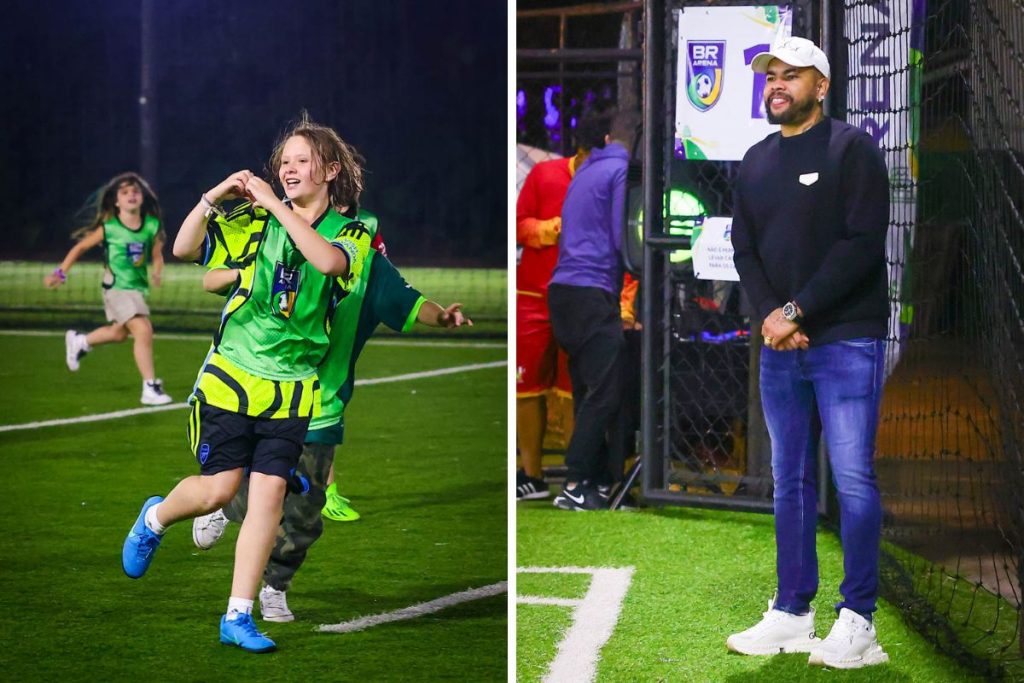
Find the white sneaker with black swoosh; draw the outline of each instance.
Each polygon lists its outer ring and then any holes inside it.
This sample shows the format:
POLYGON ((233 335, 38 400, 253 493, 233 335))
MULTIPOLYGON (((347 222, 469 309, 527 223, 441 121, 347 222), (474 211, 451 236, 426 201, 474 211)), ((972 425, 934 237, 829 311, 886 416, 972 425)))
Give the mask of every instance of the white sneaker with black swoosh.
POLYGON ((608 501, 601 496, 597 488, 585 482, 580 482, 564 488, 560 494, 553 501, 554 506, 566 510, 579 511, 600 510, 608 508, 608 501))

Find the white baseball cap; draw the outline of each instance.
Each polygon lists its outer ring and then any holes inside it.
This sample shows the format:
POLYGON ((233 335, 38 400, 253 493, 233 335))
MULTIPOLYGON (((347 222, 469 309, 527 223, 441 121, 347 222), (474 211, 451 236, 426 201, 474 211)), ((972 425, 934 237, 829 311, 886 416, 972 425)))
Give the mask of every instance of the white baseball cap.
POLYGON ((751 67, 754 72, 766 74, 769 64, 773 59, 777 59, 786 64, 797 67, 814 67, 826 78, 830 78, 830 67, 826 54, 809 39, 798 37, 789 37, 777 44, 768 52, 758 53, 751 62, 751 67))

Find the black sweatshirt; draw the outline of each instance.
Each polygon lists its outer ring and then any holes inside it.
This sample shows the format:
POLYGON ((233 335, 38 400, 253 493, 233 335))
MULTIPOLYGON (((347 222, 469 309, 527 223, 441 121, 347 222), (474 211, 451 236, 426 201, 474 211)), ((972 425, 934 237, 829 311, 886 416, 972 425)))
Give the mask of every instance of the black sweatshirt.
POLYGON ((735 265, 749 299, 759 317, 755 327, 775 309, 792 300, 801 307, 804 317, 802 327, 813 346, 859 337, 885 338, 889 313, 885 251, 889 212, 888 178, 884 159, 868 134, 848 124, 827 118, 802 134, 785 138, 776 132, 750 148, 743 159, 735 187, 732 238, 735 265))

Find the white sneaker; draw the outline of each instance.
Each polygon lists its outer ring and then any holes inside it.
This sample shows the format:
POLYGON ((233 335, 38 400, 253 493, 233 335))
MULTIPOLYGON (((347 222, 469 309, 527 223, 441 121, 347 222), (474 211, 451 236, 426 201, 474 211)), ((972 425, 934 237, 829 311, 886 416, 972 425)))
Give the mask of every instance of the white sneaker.
POLYGON ((889 658, 878 643, 873 623, 854 611, 843 608, 829 634, 824 640, 819 641, 811 651, 807 664, 842 669, 854 669, 888 662, 889 658))
POLYGON ((729 650, 746 655, 772 655, 780 653, 809 652, 820 642, 814 631, 814 611, 812 607, 806 615, 795 615, 774 609, 774 599, 768 602, 768 611, 763 613, 763 619, 756 625, 742 632, 729 636, 726 643, 729 650))
POLYGON ((89 351, 86 347, 85 336, 76 332, 75 330, 68 330, 65 335, 66 357, 67 368, 73 372, 79 369, 81 358, 89 351))
POLYGON ((172 402, 172 398, 164 392, 162 382, 159 378, 152 381, 144 381, 143 385, 143 389, 140 401, 146 405, 164 405, 172 402))
POLYGON ((261 590, 259 596, 261 617, 263 621, 280 622, 290 622, 294 620, 294 614, 289 610, 286 599, 286 591, 280 591, 276 590, 269 585, 265 585, 261 590))
POLYGON ((207 550, 217 543, 222 536, 229 521, 220 508, 209 514, 194 518, 193 522, 192 535, 194 543, 200 549, 207 550))

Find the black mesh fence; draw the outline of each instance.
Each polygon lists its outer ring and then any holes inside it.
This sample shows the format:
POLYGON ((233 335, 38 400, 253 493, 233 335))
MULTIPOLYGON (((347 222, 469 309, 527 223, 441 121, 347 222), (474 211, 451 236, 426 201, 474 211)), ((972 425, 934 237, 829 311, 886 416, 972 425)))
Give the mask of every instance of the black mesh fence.
POLYGON ((928 2, 879 3, 847 1, 833 16, 841 30, 836 54, 846 60, 848 84, 837 112, 875 135, 888 159, 893 207, 888 248, 892 301, 887 379, 875 461, 885 510, 883 566, 884 590, 929 637, 991 675, 1022 676, 1020 565, 1022 549, 1024 398, 1024 183, 1022 111, 1024 90, 1024 6, 1010 2, 928 2))

